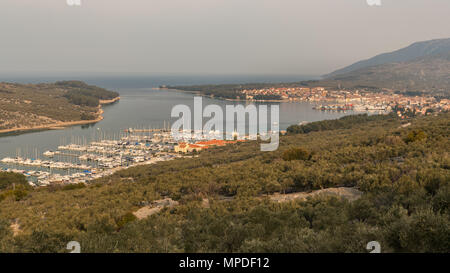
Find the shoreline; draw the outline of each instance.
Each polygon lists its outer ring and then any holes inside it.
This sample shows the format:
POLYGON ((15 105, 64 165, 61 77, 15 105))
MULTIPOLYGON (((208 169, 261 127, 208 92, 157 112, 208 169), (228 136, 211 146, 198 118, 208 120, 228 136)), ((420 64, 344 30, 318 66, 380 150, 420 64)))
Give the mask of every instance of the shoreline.
POLYGON ((159 90, 165 90, 178 92, 185 93, 189 93, 203 97, 213 99, 221 100, 226 101, 245 102, 296 102, 298 101, 284 100, 256 100, 238 99, 234 99, 226 98, 218 96, 214 96, 203 94, 199 91, 190 91, 186 90, 169 88, 163 89, 159 88, 159 90))
MULTIPOLYGON (((177 89, 168 88, 164 90, 186 93, 188 93, 207 98, 233 102, 259 103, 263 102, 270 103, 307 103, 311 105, 316 105, 320 103, 325 104, 338 104, 341 102, 337 101, 320 100, 316 101, 294 100, 285 99, 277 100, 266 100, 244 99, 233 99, 213 96, 204 94, 199 91, 192 91, 177 89)), ((365 110, 349 109, 345 110, 329 109, 321 110, 323 109, 315 109, 314 106, 313 109, 324 112, 333 112, 352 111, 356 113, 367 113, 381 111, 388 113, 389 111, 382 109, 371 109, 365 110)), ((164 89, 159 89, 162 90, 164 89)))
POLYGON ((120 96, 117 97, 110 100, 99 100, 100 107, 102 105, 104 105, 111 104, 120 100, 120 96))
MULTIPOLYGON (((197 95, 203 97, 220 100, 226 101, 239 102, 263 102, 282 103, 280 102, 287 103, 294 103, 305 102, 312 103, 308 101, 299 101, 286 99, 274 100, 260 100, 250 99, 252 100, 246 99, 234 99, 226 98, 218 96, 213 96, 204 94, 199 91, 194 91, 178 89, 170 88, 163 89, 159 88, 161 90, 167 90, 185 93, 189 93, 197 95)), ((319 102, 321 101, 316 101, 319 102)))
POLYGON ((337 103, 337 101, 329 101, 325 100, 313 101, 309 101, 291 100, 287 99, 273 100, 266 100, 244 99, 234 99, 226 98, 218 96, 213 96, 204 94, 199 91, 191 91, 179 89, 166 88, 168 89, 159 89, 162 90, 166 90, 184 93, 189 93, 203 97, 207 98, 220 100, 224 101, 239 102, 257 102, 282 103, 308 103, 312 105, 314 104, 321 103, 337 103))
POLYGON ((58 130, 73 126, 80 125, 84 125, 96 123, 104 119, 102 115, 104 112, 101 105, 106 105, 114 103, 120 100, 120 96, 110 100, 99 100, 99 104, 97 113, 97 118, 92 120, 83 120, 75 121, 59 122, 45 125, 30 127, 24 127, 8 129, 4 129, 0 130, 0 137, 4 135, 17 133, 21 133, 31 131, 54 130, 58 130))

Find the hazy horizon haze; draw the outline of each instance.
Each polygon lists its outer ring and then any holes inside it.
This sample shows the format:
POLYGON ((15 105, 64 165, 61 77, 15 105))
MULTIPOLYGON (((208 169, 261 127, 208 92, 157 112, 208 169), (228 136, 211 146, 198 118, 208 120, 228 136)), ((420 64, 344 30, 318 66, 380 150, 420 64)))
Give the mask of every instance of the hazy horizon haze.
POLYGON ((372 7, 363 0, 307 0, 303 1, 287 0, 160 0, 83 0, 80 7, 66 5, 66 0, 1 0, 0 5, 0 34, 2 38, 0 58, 0 75, 52 75, 63 76, 91 74, 96 75, 134 75, 177 74, 236 75, 240 74, 259 75, 321 75, 381 53, 396 50, 418 41, 450 37, 450 1, 440 0, 382 0, 382 6, 372 7))

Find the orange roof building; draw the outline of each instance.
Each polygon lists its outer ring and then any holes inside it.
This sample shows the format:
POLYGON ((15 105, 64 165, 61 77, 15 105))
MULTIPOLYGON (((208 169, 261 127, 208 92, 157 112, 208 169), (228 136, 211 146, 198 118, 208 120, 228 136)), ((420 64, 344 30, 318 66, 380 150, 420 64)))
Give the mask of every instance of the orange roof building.
MULTIPOLYGON (((224 146, 228 144, 234 144, 238 142, 239 141, 232 141, 220 140, 212 139, 214 140, 202 141, 196 142, 195 144, 191 144, 185 143, 184 142, 180 143, 174 147, 175 151, 176 152, 187 153, 195 151, 201 151, 201 150, 210 148, 213 146, 224 146)), ((244 140, 240 140, 239 142, 246 141, 244 140)))

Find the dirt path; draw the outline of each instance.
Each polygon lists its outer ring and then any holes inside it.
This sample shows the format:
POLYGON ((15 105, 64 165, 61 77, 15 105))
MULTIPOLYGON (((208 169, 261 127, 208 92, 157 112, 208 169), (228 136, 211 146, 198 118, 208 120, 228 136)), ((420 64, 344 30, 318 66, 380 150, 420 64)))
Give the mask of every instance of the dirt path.
POLYGON ((309 197, 317 196, 321 195, 322 196, 337 196, 350 200, 348 201, 353 201, 358 199, 362 196, 362 192, 354 188, 348 187, 341 187, 337 188, 330 188, 318 190, 310 192, 302 192, 286 194, 274 194, 269 197, 272 201, 277 202, 288 202, 294 200, 305 200, 309 197))
MULTIPOLYGON (((318 196, 336 196, 344 198, 350 201, 353 201, 359 199, 363 193, 355 188, 347 187, 340 187, 336 188, 330 188, 318 190, 310 192, 301 192, 286 194, 281 194, 277 193, 269 196, 270 200, 274 202, 287 202, 295 200, 305 200, 309 197, 318 196)), ((156 200, 150 205, 142 207, 133 213, 139 220, 144 219, 156 213, 160 212, 163 208, 168 207, 173 207, 178 205, 178 202, 173 200, 170 198, 164 198, 166 199, 156 200)), ((202 201, 202 207, 206 208, 210 207, 209 199, 205 198, 202 201)))
POLYGON ((11 223, 10 227, 13 233, 13 236, 16 236, 20 234, 21 232, 20 225, 18 221, 19 220, 16 220, 12 223, 11 223))
POLYGON ((144 219, 154 214, 159 212, 162 208, 160 207, 155 207, 153 208, 149 206, 145 206, 134 212, 133 213, 139 220, 144 219))
POLYGON ((167 198, 163 199, 154 201, 151 205, 145 206, 141 208, 134 212, 133 213, 139 220, 144 219, 160 211, 164 208, 167 207, 171 207, 175 206, 179 204, 178 202, 173 200, 170 198, 167 198))

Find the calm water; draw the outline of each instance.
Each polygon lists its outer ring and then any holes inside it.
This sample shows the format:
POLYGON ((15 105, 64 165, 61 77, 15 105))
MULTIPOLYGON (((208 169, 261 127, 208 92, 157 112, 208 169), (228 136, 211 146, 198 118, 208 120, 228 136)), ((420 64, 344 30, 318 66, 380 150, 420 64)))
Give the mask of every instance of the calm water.
MULTIPOLYGON (((96 124, 70 127, 63 130, 53 130, 34 132, 0 137, 0 157, 15 156, 18 152, 23 157, 42 157, 42 153, 47 150, 56 150, 57 146, 74 142, 81 143, 102 138, 117 138, 126 128, 162 128, 165 123, 174 122, 177 118, 170 118, 172 107, 178 104, 189 105, 193 110, 193 95, 173 90, 157 90, 150 88, 121 88, 116 90, 120 93, 121 100, 113 105, 104 106, 104 119, 96 124)), ((352 112, 342 113, 325 112, 313 110, 310 103, 279 103, 280 109, 280 129, 284 131, 290 124, 296 124, 302 121, 314 121, 338 118, 345 115, 352 114, 352 112)), ((242 102, 232 102, 207 98, 203 98, 203 107, 209 104, 220 105, 225 110, 225 104, 242 104, 242 102)), ((205 118, 204 122, 209 119, 205 118)))
MULTIPOLYGON (((193 110, 193 95, 173 90, 156 90, 152 88, 164 84, 174 85, 193 84, 210 84, 260 82, 281 82, 303 80, 307 77, 291 76, 266 76, 262 77, 252 76, 201 77, 175 76, 147 77, 121 78, 113 77, 93 78, 79 77, 81 80, 119 92, 121 97, 120 101, 112 105, 104 106, 104 119, 96 124, 70 127, 63 130, 53 130, 33 132, 18 135, 0 136, 0 159, 4 157, 12 157, 18 154, 23 157, 36 158, 43 158, 42 153, 47 150, 56 150, 57 146, 72 143, 83 143, 104 138, 115 139, 128 128, 161 128, 166 124, 174 122, 177 118, 170 119, 171 108, 178 104, 189 105, 193 110)), ((280 129, 284 131, 290 124, 297 124, 302 121, 314 121, 337 118, 354 113, 350 111, 346 113, 323 112, 312 109, 313 104, 305 103, 279 103, 280 109, 280 129)), ((64 79, 54 78, 25 78, 7 79, 1 78, 1 80, 26 83, 41 82, 51 82, 64 79)), ((225 104, 241 104, 245 102, 232 102, 207 98, 203 98, 203 107, 209 104, 214 104, 222 106, 225 114, 225 104)), ((204 122, 208 121, 205 117, 204 122)))

